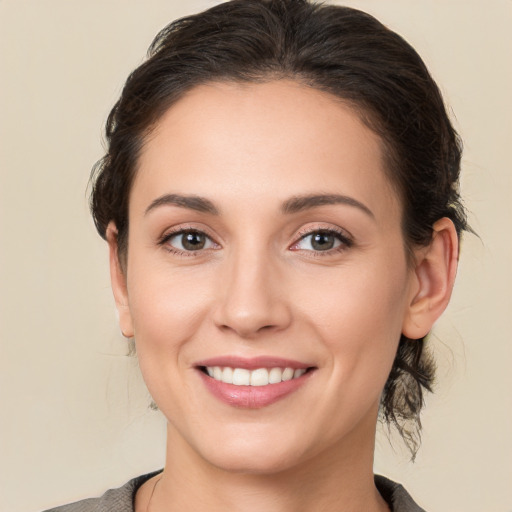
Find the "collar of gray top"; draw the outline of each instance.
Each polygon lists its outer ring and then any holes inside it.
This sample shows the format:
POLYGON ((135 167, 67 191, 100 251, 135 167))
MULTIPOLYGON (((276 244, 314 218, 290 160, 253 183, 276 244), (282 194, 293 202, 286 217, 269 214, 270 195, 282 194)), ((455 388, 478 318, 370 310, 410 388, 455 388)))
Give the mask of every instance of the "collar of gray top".
MULTIPOLYGON (((151 473, 134 478, 121 487, 107 491, 104 495, 98 498, 92 498, 48 510, 45 512, 134 512, 134 501, 136 492, 141 485, 154 476, 162 472, 162 469, 151 473)), ((390 507, 393 512, 425 512, 425 510, 418 506, 404 488, 403 486, 379 475, 375 475, 375 482, 377 488, 390 507)))

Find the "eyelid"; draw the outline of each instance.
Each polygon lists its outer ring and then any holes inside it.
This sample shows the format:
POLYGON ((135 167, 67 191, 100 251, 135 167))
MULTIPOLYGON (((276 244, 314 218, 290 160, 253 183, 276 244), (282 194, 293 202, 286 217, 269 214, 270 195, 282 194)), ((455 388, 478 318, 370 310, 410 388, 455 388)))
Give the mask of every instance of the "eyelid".
POLYGON ((209 228, 201 223, 190 223, 186 222, 184 223, 180 223, 176 225, 166 227, 158 238, 159 242, 172 236, 185 232, 196 232, 204 234, 210 238, 217 243, 215 240, 216 236, 213 234, 209 228))
POLYGON ((158 238, 157 245, 164 246, 169 252, 180 255, 189 256, 196 256, 202 253, 212 250, 216 250, 221 247, 212 234, 210 234, 209 230, 204 227, 199 227, 196 225, 180 224, 180 225, 169 228, 158 238), (212 247, 204 249, 199 249, 196 251, 187 251, 181 250, 167 243, 172 239, 172 238, 186 233, 198 233, 203 235, 208 238, 215 247, 212 247))
POLYGON ((290 250, 297 250, 295 251, 303 250, 321 255, 322 253, 326 255, 345 250, 353 246, 354 242, 352 235, 342 228, 331 226, 318 225, 302 229, 298 232, 296 241, 290 246, 290 250), (324 251, 319 251, 300 249, 296 247, 300 242, 309 236, 316 234, 317 233, 325 233, 334 235, 342 243, 338 246, 324 251))

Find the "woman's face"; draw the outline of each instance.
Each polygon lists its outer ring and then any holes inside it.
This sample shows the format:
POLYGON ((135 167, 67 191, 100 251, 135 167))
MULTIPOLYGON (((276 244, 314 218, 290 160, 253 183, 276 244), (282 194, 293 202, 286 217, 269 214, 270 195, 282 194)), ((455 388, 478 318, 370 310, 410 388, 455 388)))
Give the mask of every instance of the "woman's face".
POLYGON ((415 273, 407 265, 401 226, 401 207, 384 171, 380 141, 349 108, 327 94, 289 81, 277 81, 257 85, 213 84, 195 88, 168 111, 151 134, 142 152, 130 199, 126 286, 117 285, 123 332, 135 335, 141 370, 151 394, 169 422, 169 440, 185 452, 223 469, 273 473, 328 454, 371 453, 380 395, 392 365, 397 346, 416 286, 415 273))

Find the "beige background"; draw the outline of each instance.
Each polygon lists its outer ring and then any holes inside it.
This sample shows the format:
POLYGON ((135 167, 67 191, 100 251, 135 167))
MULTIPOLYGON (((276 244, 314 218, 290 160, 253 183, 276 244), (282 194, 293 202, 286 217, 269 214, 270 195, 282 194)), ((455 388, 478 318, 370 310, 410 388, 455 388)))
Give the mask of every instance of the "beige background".
MULTIPOLYGON (((125 344, 118 330, 109 287, 106 246, 96 235, 88 211, 85 191, 90 167, 101 155, 101 128, 128 72, 140 63, 154 34, 173 18, 213 5, 209 0, 0 0, 0 327, 0 512, 29 512, 101 493, 163 463, 164 424, 158 412, 151 411, 133 359, 125 357, 125 344)), ((403 482, 420 504, 432 512, 512 512, 512 298, 512 120, 512 2, 508 0, 347 0, 346 4, 366 9, 406 37, 422 54, 456 115, 455 122, 465 141, 463 190, 473 225, 482 238, 466 237, 454 298, 433 339, 440 366, 437 394, 429 399, 424 421, 424 442, 416 463, 411 465, 399 442, 393 451, 384 434, 378 439, 376 470, 403 482)))

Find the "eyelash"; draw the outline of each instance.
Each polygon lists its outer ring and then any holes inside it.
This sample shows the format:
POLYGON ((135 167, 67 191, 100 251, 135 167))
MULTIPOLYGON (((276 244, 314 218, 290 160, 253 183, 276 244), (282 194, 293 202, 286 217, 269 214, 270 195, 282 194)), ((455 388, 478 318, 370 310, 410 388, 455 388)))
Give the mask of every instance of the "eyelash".
POLYGON ((171 253, 179 256, 190 257, 194 257, 200 255, 204 250, 208 250, 211 248, 205 249, 200 249, 196 251, 188 250, 181 250, 169 244, 169 242, 172 238, 187 234, 195 234, 204 235, 206 238, 208 240, 216 246, 219 245, 204 231, 199 229, 193 228, 182 227, 173 231, 165 233, 158 241, 158 245, 163 246, 167 251, 171 253))
POLYGON ((293 244, 289 249, 300 251, 300 248, 294 249, 299 243, 309 237, 317 234, 321 234, 335 237, 340 243, 338 246, 324 251, 306 250, 304 251, 311 253, 311 256, 316 257, 324 257, 339 253, 351 248, 354 244, 353 240, 346 232, 332 228, 313 228, 315 229, 310 229, 299 232, 299 240, 293 244))
MULTIPOLYGON (((300 251, 301 250, 311 253, 315 257, 322 257, 345 251, 347 249, 353 246, 353 240, 343 231, 330 228, 317 228, 302 231, 298 233, 299 239, 290 246, 290 250, 300 251), (334 236, 340 243, 338 246, 324 251, 316 250, 309 250, 294 248, 308 237, 317 234, 323 234, 329 236, 334 236)), ((188 234, 196 234, 203 235, 213 244, 218 247, 220 246, 205 232, 199 229, 182 227, 173 231, 165 233, 158 241, 158 245, 162 246, 169 252, 178 256, 193 257, 197 256, 205 250, 209 250, 212 248, 202 249, 196 251, 188 250, 181 250, 169 244, 170 239, 178 236, 188 234)))

